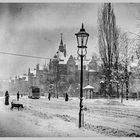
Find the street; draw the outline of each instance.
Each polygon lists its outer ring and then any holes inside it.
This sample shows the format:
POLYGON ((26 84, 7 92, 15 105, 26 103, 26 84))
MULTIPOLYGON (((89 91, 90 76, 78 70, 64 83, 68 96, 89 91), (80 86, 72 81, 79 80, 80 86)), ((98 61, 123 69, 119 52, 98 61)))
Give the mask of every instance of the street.
MULTIPOLYGON (((3 97, 0 98, 0 113, 1 111, 0 120, 0 137, 34 137, 38 136, 38 137, 69 136, 69 137, 73 136, 77 137, 86 136, 100 137, 105 136, 111 136, 134 137, 139 136, 140 128, 140 101, 131 101, 133 100, 124 101, 123 105, 118 101, 113 100, 101 99, 92 99, 84 100, 84 105, 87 109, 84 114, 85 123, 85 127, 80 129, 78 127, 79 100, 78 98, 72 98, 66 103, 63 98, 60 97, 59 99, 53 98, 49 101, 46 97, 42 97, 39 99, 30 99, 25 95, 22 99, 21 97, 19 103, 23 103, 24 109, 19 111, 16 109, 11 110, 10 106, 5 106, 3 97)), ((11 96, 10 101, 17 98, 15 96, 11 96)))
MULTIPOLYGON (((94 136, 100 136, 100 134, 95 133, 97 132, 90 131, 83 129, 79 130, 78 125, 75 125, 77 124, 72 121, 74 120, 76 122, 77 119, 67 115, 62 115, 64 114, 68 111, 70 111, 70 109, 64 107, 61 105, 65 105, 64 102, 58 106, 57 101, 54 99, 55 100, 49 102, 48 100, 44 98, 37 100, 29 99, 26 97, 20 99, 20 100, 24 105, 24 109, 20 111, 16 110, 18 109, 13 109, 13 111, 10 110, 10 106, 5 106, 4 103, 4 99, 0 97, 0 107, 1 105, 0 112, 1 112, 0 119, 0 136, 3 137, 3 136, 8 137, 32 137, 61 136, 85 136, 89 135, 94 136)), ((59 104, 61 102, 59 101, 58 101, 59 104)), ((13 98, 15 97, 10 97, 13 98)))

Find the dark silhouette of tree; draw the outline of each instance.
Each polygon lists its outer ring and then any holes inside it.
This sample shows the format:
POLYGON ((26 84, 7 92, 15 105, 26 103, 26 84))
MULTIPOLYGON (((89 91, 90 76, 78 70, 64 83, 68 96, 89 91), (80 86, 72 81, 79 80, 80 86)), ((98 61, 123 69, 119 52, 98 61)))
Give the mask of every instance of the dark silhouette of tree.
POLYGON ((98 19, 98 36, 99 50, 103 64, 105 79, 107 87, 107 93, 110 97, 112 94, 112 72, 114 69, 118 69, 118 56, 119 58, 118 50, 117 45, 118 47, 118 30, 116 26, 116 20, 113 8, 111 3, 105 3, 101 9, 100 8, 98 19))

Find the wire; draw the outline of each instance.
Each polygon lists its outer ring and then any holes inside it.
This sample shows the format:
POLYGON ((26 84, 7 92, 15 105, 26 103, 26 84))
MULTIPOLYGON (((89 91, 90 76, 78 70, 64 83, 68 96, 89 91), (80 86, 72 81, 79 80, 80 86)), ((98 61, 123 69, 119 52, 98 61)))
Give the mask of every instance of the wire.
POLYGON ((4 52, 0 52, 0 54, 12 55, 16 56, 27 57, 41 59, 50 59, 52 58, 42 57, 34 56, 21 54, 11 53, 4 52))

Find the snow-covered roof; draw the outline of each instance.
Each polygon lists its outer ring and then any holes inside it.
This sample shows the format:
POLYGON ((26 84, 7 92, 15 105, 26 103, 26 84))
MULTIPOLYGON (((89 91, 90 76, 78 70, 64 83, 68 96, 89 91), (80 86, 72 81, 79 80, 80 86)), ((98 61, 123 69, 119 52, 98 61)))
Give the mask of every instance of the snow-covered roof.
POLYGON ((59 64, 66 64, 69 58, 69 56, 64 57, 64 54, 63 53, 59 51, 59 61, 60 59, 59 64))
POLYGON ((41 64, 39 67, 39 70, 43 70, 44 68, 43 64, 42 66, 41 64))
POLYGON ((18 78, 23 78, 24 76, 23 75, 19 75, 18 78))
POLYGON ((94 89, 94 87, 89 85, 87 85, 87 86, 82 89, 94 89))
POLYGON ((25 81, 28 81, 28 76, 23 76, 25 77, 25 81))
POLYGON ((64 60, 65 59, 64 54, 62 51, 61 53, 58 49, 58 55, 59 59, 64 60))
POLYGON ((60 59, 59 64, 66 64, 68 60, 68 57, 63 58, 65 59, 60 59))
POLYGON ((20 75, 17 77, 22 79, 23 77, 25 80, 23 81, 28 81, 28 76, 24 74, 25 75, 20 75))
POLYGON ((36 70, 31 70, 30 73, 32 73, 35 77, 36 73, 36 70))

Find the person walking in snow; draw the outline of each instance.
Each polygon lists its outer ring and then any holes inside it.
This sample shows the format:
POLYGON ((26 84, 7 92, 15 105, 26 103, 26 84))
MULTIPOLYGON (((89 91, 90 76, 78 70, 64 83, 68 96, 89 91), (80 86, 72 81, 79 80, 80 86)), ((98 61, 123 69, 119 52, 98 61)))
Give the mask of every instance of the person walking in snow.
POLYGON ((18 90, 17 97, 17 101, 19 101, 19 92, 18 90))
POLYGON ((5 105, 9 105, 9 95, 8 91, 6 91, 5 96, 5 105))
POLYGON ((50 102, 51 95, 49 91, 48 98, 50 102))
POLYGON ((65 101, 68 101, 69 97, 68 99, 68 94, 66 93, 65 97, 65 101))

